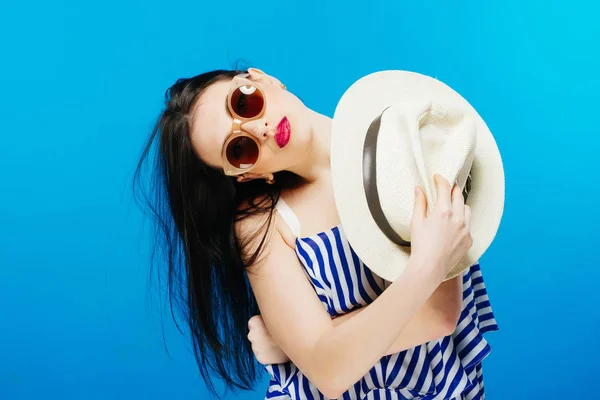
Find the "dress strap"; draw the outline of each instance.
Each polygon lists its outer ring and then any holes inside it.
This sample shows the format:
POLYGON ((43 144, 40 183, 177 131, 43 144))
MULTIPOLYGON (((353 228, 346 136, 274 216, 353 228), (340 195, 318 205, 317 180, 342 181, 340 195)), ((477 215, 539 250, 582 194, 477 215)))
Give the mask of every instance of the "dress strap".
POLYGON ((284 198, 280 197, 276 205, 276 209, 287 224, 296 238, 300 237, 300 223, 298 219, 295 214, 288 205, 283 199, 284 198))

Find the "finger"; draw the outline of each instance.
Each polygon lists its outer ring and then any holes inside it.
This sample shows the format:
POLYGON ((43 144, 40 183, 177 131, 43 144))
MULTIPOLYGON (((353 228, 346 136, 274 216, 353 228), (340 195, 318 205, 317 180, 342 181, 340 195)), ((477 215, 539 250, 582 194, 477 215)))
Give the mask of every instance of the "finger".
POLYGON ((427 206, 426 197, 423 193, 422 189, 418 185, 415 188, 415 200, 413 214, 412 225, 420 223, 425 219, 427 206))
POLYGON ((452 206, 455 213, 455 214, 459 216, 463 216, 465 211, 465 205, 464 198, 462 194, 462 189, 456 184, 455 184, 452 190, 451 197, 452 195, 452 206))
POLYGON ((451 207, 451 188, 449 182, 442 176, 438 174, 434 174, 434 180, 436 187, 437 192, 437 196, 436 205, 446 206, 451 207))
POLYGON ((248 321, 248 329, 251 330, 255 328, 257 324, 257 317, 259 316, 252 316, 248 321))
POLYGON ((262 318, 260 315, 256 315, 252 317, 251 317, 248 322, 248 329, 251 330, 257 330, 257 331, 264 327, 264 323, 262 318))
POLYGON ((261 328, 265 326, 264 321, 262 317, 263 316, 258 315, 256 317, 255 315, 256 321, 256 326, 261 328))
POLYGON ((465 205, 464 208, 465 222, 466 226, 470 228, 471 224, 471 220, 472 212, 471 207, 467 205, 465 205))

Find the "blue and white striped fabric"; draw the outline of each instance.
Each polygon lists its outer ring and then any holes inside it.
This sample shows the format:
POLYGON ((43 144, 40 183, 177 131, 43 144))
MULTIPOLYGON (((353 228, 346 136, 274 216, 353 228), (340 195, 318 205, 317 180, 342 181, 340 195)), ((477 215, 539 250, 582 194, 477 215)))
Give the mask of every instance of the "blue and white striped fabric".
MULTIPOLYGON (((346 400, 397 399, 459 399, 463 400, 484 399, 484 387, 481 363, 491 350, 482 333, 498 329, 488 298, 479 264, 475 264, 463 273, 463 309, 455 333, 439 340, 429 342, 396 354, 384 356, 368 373, 340 398, 346 400)), ((309 237, 296 238, 296 252, 322 304, 332 317, 349 312, 374 301, 390 284, 372 273, 357 257, 343 233, 343 229, 339 226, 309 237)), ((326 399, 292 362, 265 366, 272 378, 265 398, 281 400, 326 399)), ((289 221, 291 210, 281 200, 278 208, 283 217, 289 221)))

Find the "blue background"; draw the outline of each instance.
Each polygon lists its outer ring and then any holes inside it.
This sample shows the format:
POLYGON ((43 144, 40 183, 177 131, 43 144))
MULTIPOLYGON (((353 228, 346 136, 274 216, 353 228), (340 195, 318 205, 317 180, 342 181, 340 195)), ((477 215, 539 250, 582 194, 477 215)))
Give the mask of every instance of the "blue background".
MULTIPOLYGON (((155 288, 148 280, 149 228, 134 204, 129 185, 141 148, 162 105, 164 90, 177 79, 245 60, 280 79, 310 107, 330 116, 345 88, 363 75, 382 69, 409 69, 437 77, 460 92, 477 108, 495 135, 505 163, 506 201, 504 218, 495 241, 481 261, 492 304, 501 330, 486 335, 494 350, 484 362, 485 386, 489 399, 597 398, 600 317, 597 285, 600 279, 598 190, 600 31, 597 19, 600 6, 578 1, 435 2, 382 1, 371 4, 306 0, 291 2, 109 1, 93 3, 75 1, 4 3, 0 8, 0 270, 0 399, 160 399, 207 398, 207 390, 198 376, 187 338, 176 331, 155 288), (163 327, 168 350, 163 345, 163 327)), ((228 394, 225 399, 262 399, 267 382, 265 377, 254 393, 228 394)))

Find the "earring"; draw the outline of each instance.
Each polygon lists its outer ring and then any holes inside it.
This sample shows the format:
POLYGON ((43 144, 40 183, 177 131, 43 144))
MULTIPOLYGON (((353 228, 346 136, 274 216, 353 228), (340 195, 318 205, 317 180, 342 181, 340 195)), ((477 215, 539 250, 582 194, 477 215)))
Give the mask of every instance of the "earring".
POLYGON ((269 175, 265 175, 265 179, 266 183, 270 185, 274 183, 275 181, 273 174, 267 174, 269 175))

